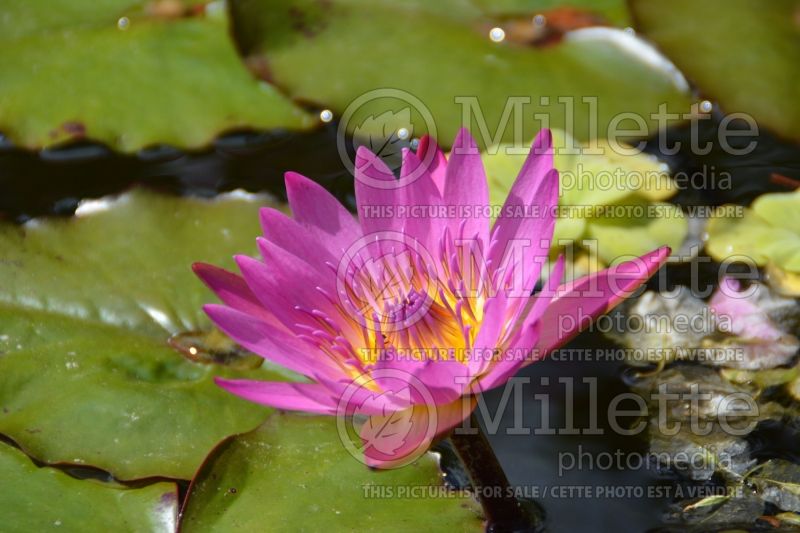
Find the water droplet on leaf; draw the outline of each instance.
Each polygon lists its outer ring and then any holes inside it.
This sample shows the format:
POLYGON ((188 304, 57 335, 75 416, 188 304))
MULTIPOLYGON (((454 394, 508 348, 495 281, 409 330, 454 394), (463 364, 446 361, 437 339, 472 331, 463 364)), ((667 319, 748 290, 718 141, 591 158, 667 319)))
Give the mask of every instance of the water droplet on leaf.
POLYGON ((490 30, 489 35, 490 39, 494 42, 502 42, 505 38, 505 31, 501 28, 495 27, 490 30))

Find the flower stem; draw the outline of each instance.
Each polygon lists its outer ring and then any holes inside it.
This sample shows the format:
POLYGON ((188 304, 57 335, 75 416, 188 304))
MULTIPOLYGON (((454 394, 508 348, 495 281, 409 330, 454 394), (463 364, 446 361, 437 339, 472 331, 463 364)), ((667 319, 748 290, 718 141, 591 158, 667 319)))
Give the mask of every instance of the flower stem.
POLYGON ((478 429, 476 433, 466 434, 455 432, 450 436, 450 440, 459 458, 467 470, 473 487, 482 506, 487 519, 487 532, 497 533, 516 532, 537 532, 543 530, 544 520, 542 512, 535 505, 527 506, 518 500, 505 474, 477 420, 474 413, 471 416, 471 427, 478 429))

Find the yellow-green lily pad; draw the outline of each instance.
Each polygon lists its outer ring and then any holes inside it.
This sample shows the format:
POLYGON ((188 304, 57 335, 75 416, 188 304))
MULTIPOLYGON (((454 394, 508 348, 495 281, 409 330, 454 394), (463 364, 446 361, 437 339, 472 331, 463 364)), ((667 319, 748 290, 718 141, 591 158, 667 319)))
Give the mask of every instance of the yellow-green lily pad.
POLYGON ((369 469, 348 453, 342 443, 333 418, 276 413, 261 427, 250 433, 231 438, 216 449, 193 481, 181 519, 181 532, 186 533, 211 531, 220 532, 268 530, 273 531, 455 531, 474 532, 483 531, 483 521, 477 503, 470 496, 446 489, 434 455, 427 454, 411 464, 398 469, 378 471, 369 469))
POLYGON ((311 118, 270 85, 253 78, 239 58, 229 34, 227 14, 223 3, 173 0, 57 0, 47 1, 9 0, 4 2, 0 19, 0 43, 4 51, 0 59, 0 132, 22 147, 37 149, 79 139, 94 139, 126 153, 151 145, 166 144, 182 148, 201 148, 222 132, 242 128, 306 128, 313 124, 311 118))
POLYGON ((791 273, 800 273, 800 191, 788 193, 773 193, 762 195, 755 200, 750 209, 745 209, 742 216, 737 216, 738 211, 730 209, 720 209, 718 215, 710 219, 707 229, 708 237, 706 249, 713 258, 720 261, 736 256, 740 259, 747 259, 755 265, 764 266, 768 264, 791 273))
POLYGON ((661 246, 669 246, 673 249, 679 249, 688 232, 688 220, 679 207, 675 205, 661 202, 648 203, 641 199, 633 199, 612 207, 621 211, 610 216, 594 218, 587 221, 587 235, 589 239, 596 241, 596 253, 604 263, 614 265, 633 259, 661 246))
POLYGON ((4 487, 0 494, 0 514, 2 521, 0 528, 5 533, 29 533, 37 531, 56 531, 68 533, 84 533, 88 531, 100 531, 170 533, 174 531, 178 508, 178 493, 175 483, 160 482, 137 488, 130 488, 118 484, 89 479, 79 480, 55 468, 37 466, 20 451, 7 444, 0 442, 0 474, 4 487))
POLYGON ((209 331, 210 325, 200 307, 214 298, 193 275, 189 266, 196 260, 231 266, 234 252, 255 252, 254 237, 259 233, 257 211, 267 198, 233 193, 213 200, 169 197, 137 189, 118 198, 83 203, 73 219, 35 220, 22 226, 0 225, 0 432, 9 436, 31 455, 42 462, 90 465, 109 471, 120 480, 158 476, 189 479, 210 450, 225 437, 257 427, 268 415, 268 409, 237 398, 218 388, 212 381, 215 375, 286 379, 275 371, 192 361, 170 345, 170 338, 181 333, 209 331))

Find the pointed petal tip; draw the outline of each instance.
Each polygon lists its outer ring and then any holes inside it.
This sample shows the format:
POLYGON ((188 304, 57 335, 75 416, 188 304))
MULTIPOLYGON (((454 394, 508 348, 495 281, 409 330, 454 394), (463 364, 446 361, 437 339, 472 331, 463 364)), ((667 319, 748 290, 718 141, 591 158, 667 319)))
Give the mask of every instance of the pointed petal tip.
POLYGON ((204 304, 200 307, 206 315, 213 321, 216 322, 214 317, 224 310, 227 307, 221 304, 209 303, 208 304, 204 304))
POLYGON ((356 167, 359 168, 359 160, 364 161, 371 161, 377 157, 373 152, 364 145, 357 146, 356 155, 356 167))
POLYGON ((207 286, 213 291, 216 291, 220 284, 230 278, 238 277, 237 275, 227 270, 212 264, 201 262, 196 262, 191 265, 192 272, 207 286))
POLYGON ((658 263, 659 267, 668 259, 672 251, 671 246, 662 246, 641 257, 652 260, 654 262, 658 263))
POLYGON ((234 261, 241 271, 248 266, 249 266, 250 262, 255 260, 253 258, 243 254, 237 254, 232 257, 234 261))
POLYGON ((429 134, 425 134, 420 139, 417 147, 416 154, 422 161, 426 156, 434 159, 444 158, 444 154, 436 139, 429 134))
POLYGON ((533 142, 532 147, 532 152, 538 154, 547 152, 552 149, 552 131, 548 128, 542 128, 536 136, 533 142))
POLYGON ((213 379, 214 383, 218 386, 227 390, 228 390, 227 387, 229 387, 232 380, 218 376, 214 376, 213 379))
POLYGON ((214 267, 209 264, 202 262, 194 262, 191 266, 192 271, 199 277, 203 278, 203 275, 210 269, 214 267))
POLYGON ((429 134, 424 134, 419 140, 417 148, 417 154, 425 154, 431 149, 438 150, 438 146, 436 140, 432 138, 429 134))
POLYGON ((292 171, 288 171, 284 173, 284 180, 286 188, 294 188, 300 186, 304 183, 312 180, 296 172, 292 171))
POLYGON ((477 144, 470 132, 466 127, 461 127, 458 131, 453 143, 451 152, 454 153, 470 154, 474 153, 478 153, 478 149, 477 144))
POLYGON ((372 180, 379 182, 392 182, 395 178, 394 174, 383 159, 361 144, 357 149, 356 153, 354 170, 357 186, 361 184, 373 186, 375 185, 372 180))
POLYGON ((275 208, 267 207, 261 207, 259 210, 259 220, 262 231, 262 234, 266 235, 269 230, 270 225, 272 224, 274 219, 279 212, 275 208))

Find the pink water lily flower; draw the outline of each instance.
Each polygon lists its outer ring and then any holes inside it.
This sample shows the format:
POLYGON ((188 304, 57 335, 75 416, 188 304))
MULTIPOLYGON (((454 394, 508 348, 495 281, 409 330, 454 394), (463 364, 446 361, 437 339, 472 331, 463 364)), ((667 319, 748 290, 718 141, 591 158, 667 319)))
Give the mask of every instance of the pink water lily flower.
POLYGON ((405 151, 398 180, 380 159, 362 147, 357 154, 354 168, 358 221, 320 185, 296 173, 286 173, 285 182, 292 217, 270 207, 260 210, 264 235, 256 240, 262 259, 235 256, 241 276, 210 265, 195 264, 195 271, 223 302, 203 308, 216 325, 244 347, 309 379, 296 383, 217 379, 220 387, 249 400, 277 408, 315 413, 367 417, 360 429, 367 465, 387 468, 427 447, 462 421, 475 405, 475 395, 503 384, 523 366, 547 355, 635 290, 661 266, 670 251, 665 248, 562 286, 564 260, 556 261, 541 291, 532 296, 551 246, 558 195, 558 172, 554 169, 550 133, 544 129, 535 139, 530 153, 493 226, 486 178, 478 149, 467 130, 461 130, 448 157, 426 136, 416 152, 405 151), (402 438, 379 439, 375 433, 403 422, 402 438))

